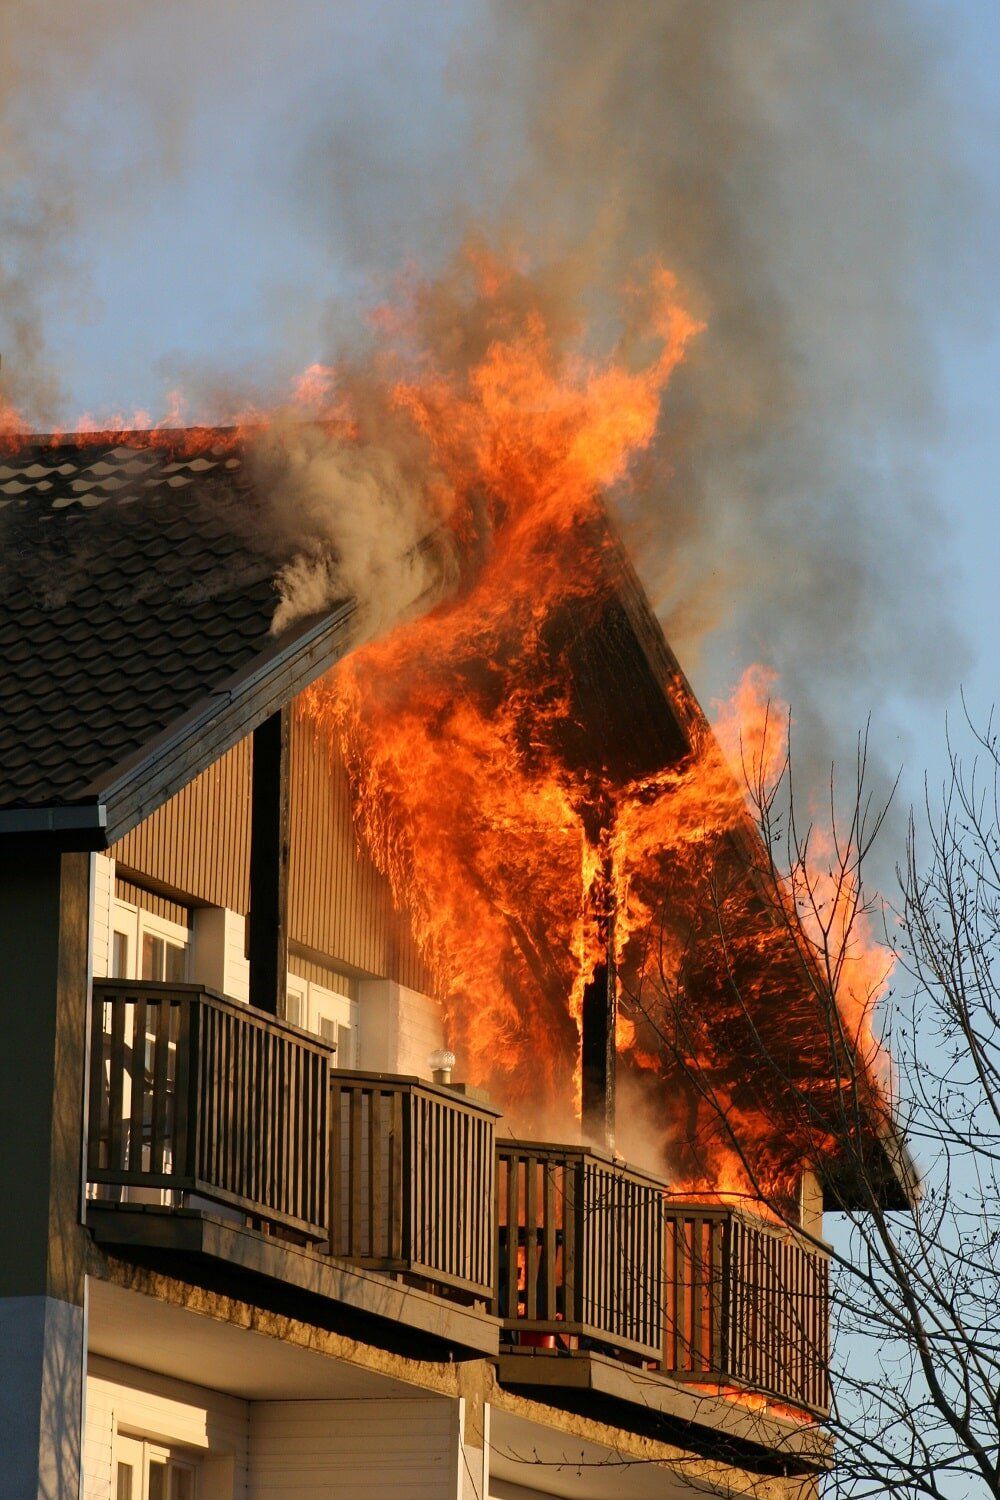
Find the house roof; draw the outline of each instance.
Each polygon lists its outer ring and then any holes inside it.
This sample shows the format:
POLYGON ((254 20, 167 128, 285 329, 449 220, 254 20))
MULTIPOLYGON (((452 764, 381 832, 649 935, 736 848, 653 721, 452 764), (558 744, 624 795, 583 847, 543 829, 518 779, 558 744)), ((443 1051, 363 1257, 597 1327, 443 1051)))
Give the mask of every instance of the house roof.
POLYGON ((234 739, 250 731, 274 706, 274 686, 281 677, 285 701, 336 659, 335 616, 275 639, 269 632, 277 599, 274 578, 279 559, 260 541, 259 500, 246 470, 242 446, 230 433, 155 433, 84 435, 68 441, 33 440, 0 458, 0 833, 90 829, 97 845, 146 813, 194 772, 181 751, 196 727, 205 748, 219 755, 232 741, 222 722, 229 713, 234 739))

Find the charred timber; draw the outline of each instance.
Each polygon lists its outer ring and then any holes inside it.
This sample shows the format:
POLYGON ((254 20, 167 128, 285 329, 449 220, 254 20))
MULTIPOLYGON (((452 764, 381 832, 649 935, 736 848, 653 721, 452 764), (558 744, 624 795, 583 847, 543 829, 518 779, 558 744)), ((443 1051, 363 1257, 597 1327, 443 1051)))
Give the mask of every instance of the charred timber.
POLYGON ((250 1005, 283 1019, 286 1011, 288 947, 289 794, 290 770, 290 709, 286 706, 266 720, 253 734, 251 804, 249 949, 250 1005))

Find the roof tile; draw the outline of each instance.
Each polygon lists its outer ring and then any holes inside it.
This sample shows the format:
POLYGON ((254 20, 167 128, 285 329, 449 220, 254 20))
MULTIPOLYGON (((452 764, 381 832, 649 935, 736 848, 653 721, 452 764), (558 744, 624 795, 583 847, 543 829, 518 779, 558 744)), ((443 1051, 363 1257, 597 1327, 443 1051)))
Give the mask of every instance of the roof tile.
POLYGON ((254 517, 260 502, 242 466, 242 454, 225 434, 206 433, 203 452, 192 451, 191 436, 123 439, 84 437, 60 444, 32 443, 0 462, 0 723, 0 805, 39 804, 77 797, 196 705, 268 647, 276 596, 272 578, 278 561, 254 540, 254 517))

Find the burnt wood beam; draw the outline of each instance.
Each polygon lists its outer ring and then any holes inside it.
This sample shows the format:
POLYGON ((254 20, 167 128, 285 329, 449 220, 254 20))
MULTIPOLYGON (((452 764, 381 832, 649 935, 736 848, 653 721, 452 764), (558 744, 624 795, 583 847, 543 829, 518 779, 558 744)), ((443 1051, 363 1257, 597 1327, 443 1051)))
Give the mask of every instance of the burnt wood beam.
POLYGON ((581 1118, 585 1140, 611 1152, 615 1146, 617 981, 615 953, 613 869, 606 830, 601 831, 605 854, 591 896, 598 916, 598 932, 603 958, 596 964, 592 978, 585 986, 582 1003, 581 1033, 581 1118))
POLYGON ((615 1148, 616 1072, 616 1026, 617 1004, 614 966, 609 953, 608 961, 596 965, 593 977, 585 988, 582 1005, 582 1053, 581 1112, 585 1139, 610 1152, 615 1148))
POLYGON ((286 705, 268 718, 253 733, 252 749, 249 938, 249 1003, 282 1019, 286 1012, 288 949, 288 926, 290 710, 286 705))

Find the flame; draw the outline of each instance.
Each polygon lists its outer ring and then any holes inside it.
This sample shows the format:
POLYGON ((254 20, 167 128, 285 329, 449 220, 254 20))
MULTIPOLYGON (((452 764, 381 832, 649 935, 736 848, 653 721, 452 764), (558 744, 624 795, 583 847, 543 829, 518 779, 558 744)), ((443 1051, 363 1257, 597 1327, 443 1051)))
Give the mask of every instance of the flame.
MULTIPOLYGON (((242 408, 228 428, 175 428, 185 409, 179 392, 158 424, 144 412, 114 419, 87 439, 166 445, 184 453, 253 442, 292 413, 352 442, 390 431, 420 471, 429 547, 441 560, 442 589, 421 615, 362 645, 300 700, 300 711, 348 766, 359 839, 409 918, 441 1003, 449 1041, 470 1081, 488 1087, 516 1130, 564 1137, 578 1105, 581 1014, 585 987, 612 948, 619 990, 617 1049, 636 1101, 619 1139, 669 1164, 672 1191, 742 1199, 793 1189, 803 1162, 835 1148, 830 1131, 803 1115, 796 1087, 836 1093, 838 1045, 876 1059, 870 1016, 889 973, 851 869, 838 871, 820 837, 811 840, 808 867, 786 887, 766 889, 766 862, 747 815, 747 788, 766 797, 787 764, 788 708, 776 699, 774 673, 752 665, 709 726, 678 669, 666 668, 654 691, 677 744, 650 763, 629 751, 631 682, 616 685, 614 660, 589 661, 594 642, 612 636, 623 563, 604 511, 607 494, 628 485, 657 432, 665 391, 702 327, 681 305, 673 277, 659 266, 628 292, 627 336, 603 358, 589 351, 585 329, 557 331, 541 293, 524 271, 474 244, 448 288, 408 278, 398 299, 372 315, 376 354, 363 373, 312 363, 295 378, 281 412, 242 408), (846 1039, 822 1035, 817 998, 824 984, 835 992, 846 1039), (605 693, 617 687, 620 720, 599 733, 605 693), (824 974, 824 944, 840 957, 824 974)), ((17 414, 0 409, 0 438, 10 445, 27 441, 17 414)))
POLYGON ((508 317, 503 297, 510 280, 494 262, 472 261, 476 298, 489 309, 490 334, 481 357, 459 373, 428 357, 419 377, 395 380, 389 398, 425 439, 435 471, 437 516, 463 559, 464 583, 457 596, 356 652, 305 701, 311 720, 339 740, 352 778, 361 838, 408 913, 438 985, 450 1034, 472 1076, 493 1085, 510 1104, 547 1097, 570 1108, 582 991, 596 961, 594 912, 587 899, 602 857, 598 839, 585 826, 596 790, 591 776, 560 757, 557 742, 571 711, 560 652, 545 636, 569 597, 585 612, 602 597, 602 540, 591 534, 600 492, 625 476, 630 456, 648 446, 656 429, 661 391, 698 327, 675 302, 673 280, 658 271, 650 289, 650 332, 660 345, 649 363, 636 370, 557 351, 537 308, 520 321, 508 317))
MULTIPOLYGON (((276 422, 286 419, 312 420, 341 432, 352 432, 350 413, 338 384, 338 372, 331 366, 313 362, 291 378, 284 402, 278 407, 245 403, 229 406, 219 423, 189 425, 187 395, 179 388, 166 392, 166 410, 156 420, 146 407, 96 414, 87 410, 62 427, 50 431, 44 440, 51 444, 80 442, 98 444, 169 448, 180 456, 195 456, 221 446, 236 448, 254 440, 276 422)), ((39 440, 26 415, 7 402, 0 390, 0 453, 15 454, 39 440)))
MULTIPOLYGON (((762 901, 745 790, 772 787, 787 759, 787 708, 774 699, 774 674, 752 666, 709 728, 679 672, 660 683, 688 748, 641 775, 629 775, 597 746, 580 704, 580 642, 600 634, 615 591, 616 546, 603 519, 602 496, 623 483, 654 438, 668 382, 701 328, 679 305, 673 278, 657 269, 645 287, 644 363, 617 349, 603 362, 556 338, 517 272, 480 253, 468 259, 465 307, 450 307, 449 340, 420 346, 430 292, 417 285, 402 308, 381 310, 375 326, 408 354, 384 358, 387 404, 409 421, 425 447, 436 536, 457 563, 458 584, 422 616, 361 647, 306 695, 302 710, 344 757, 353 787, 359 838, 408 914, 440 996, 449 1040, 470 1080, 490 1089, 515 1129, 563 1134, 577 1107, 582 996, 612 937, 621 998, 617 1047, 643 1098, 640 1129, 658 1133, 675 1189, 755 1199, 779 1186, 791 1193, 808 1154, 833 1150, 833 1140, 776 1090, 765 1061, 749 1079, 753 1049, 794 1080, 829 1080, 836 1071, 817 1031, 808 937, 800 942, 793 891, 762 901)), ((840 937, 860 950, 837 970, 837 993, 850 1027, 867 1033, 872 999, 864 984, 884 959, 841 892, 840 937)))

